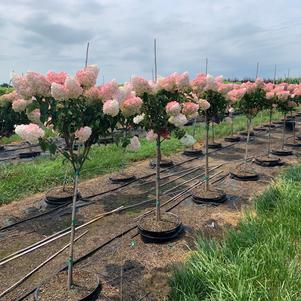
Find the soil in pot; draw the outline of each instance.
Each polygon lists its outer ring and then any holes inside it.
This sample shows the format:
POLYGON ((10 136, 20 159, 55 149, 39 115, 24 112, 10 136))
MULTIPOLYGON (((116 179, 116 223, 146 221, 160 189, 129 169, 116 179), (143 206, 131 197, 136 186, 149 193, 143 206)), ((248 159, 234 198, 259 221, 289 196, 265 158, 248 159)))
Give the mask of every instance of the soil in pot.
POLYGON ((277 150, 273 150, 270 152, 274 155, 279 156, 288 156, 293 155, 293 152, 290 150, 284 149, 281 149, 277 150))
POLYGON ((228 136, 230 137, 226 137, 225 136, 224 141, 229 142, 239 142, 240 141, 240 137, 238 136, 228 136))
MULTIPOLYGON (((73 196, 73 186, 66 186, 64 190, 63 187, 61 187, 55 188, 48 191, 45 196, 45 202, 50 205, 60 205, 66 203, 72 202, 73 196)), ((79 191, 77 197, 80 198, 81 196, 80 192, 79 191)))
POLYGON ((198 157, 202 155, 203 153, 201 149, 197 149, 191 148, 193 149, 188 149, 184 150, 183 155, 191 157, 198 157))
POLYGON ((136 176, 132 174, 122 173, 118 173, 113 175, 109 178, 110 180, 113 184, 124 183, 130 182, 135 180, 136 178, 136 176))
POLYGON ((274 124, 268 125, 270 124, 264 124, 266 125, 262 125, 267 129, 270 127, 271 128, 275 128, 275 125, 274 124))
POLYGON ((282 125, 283 123, 283 121, 274 121, 273 124, 276 125, 282 125))
POLYGON ((211 149, 218 149, 222 148, 222 144, 220 143, 215 142, 211 143, 208 143, 208 148, 211 149))
POLYGON ((33 152, 19 153, 19 157, 20 159, 33 158, 38 156, 42 153, 37 151, 31 151, 33 152))
POLYGON ((250 169, 246 168, 240 168, 236 170, 231 172, 230 175, 231 178, 236 180, 245 181, 256 181, 259 179, 259 175, 254 171, 250 169))
POLYGON ((196 203, 202 204, 207 203, 222 203, 226 201, 228 199, 227 198, 226 194, 222 191, 217 189, 212 189, 212 188, 207 191, 203 190, 194 190, 191 194, 193 201, 196 203))
MULTIPOLYGON (((162 159, 160 162, 160 167, 163 168, 172 167, 174 164, 172 160, 162 159)), ((155 166, 156 168, 156 162, 157 161, 154 160, 150 161, 150 166, 154 168, 155 166)))
POLYGON ((93 273, 81 270, 77 270, 75 269, 73 273, 74 287, 70 290, 68 290, 67 285, 67 272, 61 272, 49 279, 49 282, 42 284, 38 290, 35 295, 35 300, 44 301, 89 301, 87 300, 96 301, 101 290, 100 282, 97 276, 93 273))
POLYGON ((179 235, 182 230, 182 224, 178 217, 175 214, 163 212, 161 214, 161 220, 157 221, 156 217, 154 214, 144 217, 140 220, 138 225, 138 229, 143 241, 148 242, 165 242, 173 239, 179 235))
POLYGON ((271 167, 283 165, 283 163, 280 158, 269 156, 260 156, 255 158, 255 163, 261 166, 266 167, 271 167))

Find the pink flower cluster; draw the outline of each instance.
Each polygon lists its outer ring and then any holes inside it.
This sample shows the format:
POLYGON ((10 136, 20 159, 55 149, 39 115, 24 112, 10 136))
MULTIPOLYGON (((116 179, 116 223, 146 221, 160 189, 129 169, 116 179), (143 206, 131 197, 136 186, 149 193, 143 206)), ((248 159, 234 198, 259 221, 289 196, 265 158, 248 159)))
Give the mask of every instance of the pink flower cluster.
POLYGON ((117 100, 113 99, 112 100, 108 100, 104 103, 103 108, 103 110, 104 114, 114 117, 118 115, 119 111, 119 102, 117 100))
POLYGON ((98 66, 94 65, 90 65, 85 68, 78 71, 76 74, 75 78, 81 86, 81 87, 85 89, 89 89, 90 88, 96 84, 97 77, 99 72, 99 70, 98 66))
POLYGON ((61 101, 71 99, 75 99, 82 95, 83 94, 83 90, 82 88, 77 80, 69 77, 67 77, 63 85, 62 84, 52 83, 51 88, 51 94, 56 100, 61 101))
POLYGON ((168 76, 159 78, 156 87, 157 90, 163 89, 164 90, 172 92, 177 91, 185 91, 188 87, 189 89, 189 76, 188 72, 185 72, 181 74, 177 73, 174 73, 168 76))
POLYGON ((0 100, 3 101, 12 102, 20 98, 20 96, 16 93, 18 92, 14 91, 13 92, 5 94, 1 96, 0 95, 0 100))
POLYGON ((41 113, 39 109, 36 109, 32 111, 28 113, 27 112, 27 116, 30 121, 34 123, 39 124, 40 122, 41 113))
POLYGON ((15 131, 16 134, 22 138, 22 139, 31 143, 37 143, 40 138, 44 137, 45 133, 43 129, 42 129, 37 125, 33 123, 32 123, 25 125, 23 124, 16 126, 15 131))
POLYGON ((187 102, 183 104, 182 114, 183 113, 189 119, 196 118, 198 114, 199 106, 199 105, 193 102, 187 102))
POLYGON ((180 114, 181 110, 181 106, 179 102, 175 101, 173 101, 169 102, 166 106, 166 110, 167 114, 171 116, 175 116, 179 114, 180 114))
POLYGON ((140 96, 144 94, 145 93, 152 94, 152 88, 149 82, 143 78, 141 77, 133 77, 131 81, 132 88, 136 93, 136 94, 140 96))
POLYGON ((90 137, 92 133, 92 129, 90 127, 86 126, 84 127, 82 127, 75 132, 75 137, 78 138, 79 142, 83 143, 87 141, 90 137))
POLYGON ((24 99, 20 98, 12 102, 12 109, 16 112, 20 112, 18 113, 25 111, 26 108, 29 103, 31 103, 31 100, 28 101, 24 99))
POLYGON ((57 72, 49 71, 46 77, 50 84, 55 83, 63 85, 68 75, 66 72, 57 72))
POLYGON ((114 80, 111 81, 99 87, 101 97, 103 101, 104 102, 108 100, 110 100, 116 98, 119 92, 119 88, 118 83, 114 80))
POLYGON ((140 113, 140 112, 143 102, 141 98, 136 96, 133 96, 126 99, 121 103, 120 108, 122 113, 125 117, 129 117, 140 113))

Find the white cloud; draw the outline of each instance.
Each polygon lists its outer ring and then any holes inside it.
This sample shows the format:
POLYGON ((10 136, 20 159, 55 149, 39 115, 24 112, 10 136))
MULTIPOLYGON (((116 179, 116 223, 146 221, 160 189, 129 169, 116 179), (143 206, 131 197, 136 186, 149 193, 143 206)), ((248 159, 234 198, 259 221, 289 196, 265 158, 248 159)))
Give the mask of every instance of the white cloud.
POLYGON ((256 64, 260 60, 260 76, 273 76, 274 63, 277 63, 278 74, 282 77, 289 67, 292 76, 299 76, 300 67, 299 56, 301 48, 299 41, 301 33, 301 22, 298 15, 301 5, 298 0, 283 1, 279 0, 221 0, 217 1, 207 0, 154 0, 150 1, 132 0, 69 0, 63 1, 13 0, 15 1, 0 1, 0 82, 8 81, 10 71, 25 72, 30 69, 45 73, 49 70, 65 70, 71 74, 83 66, 86 43, 91 42, 89 62, 99 64, 106 81, 114 78, 121 82, 129 79, 132 74, 141 75, 150 78, 153 65, 153 36, 158 38, 158 71, 163 75, 176 71, 189 71, 192 76, 203 70, 205 57, 209 57, 209 72, 213 74, 222 74, 226 77, 254 77, 256 64))

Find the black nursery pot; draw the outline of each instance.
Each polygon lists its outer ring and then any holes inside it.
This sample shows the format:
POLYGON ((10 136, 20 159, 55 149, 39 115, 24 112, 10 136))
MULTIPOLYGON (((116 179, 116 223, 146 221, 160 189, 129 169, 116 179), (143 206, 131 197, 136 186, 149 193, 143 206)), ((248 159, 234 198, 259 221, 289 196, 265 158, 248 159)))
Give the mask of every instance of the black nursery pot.
MULTIPOLYGON (((100 293, 102 289, 102 286, 99 277, 97 277, 98 284, 95 288, 90 294, 83 298, 77 300, 80 301, 95 301, 97 300, 100 293)), ((35 290, 34 296, 34 300, 36 301, 40 301, 39 294, 40 287, 35 290)), ((56 300, 59 301, 65 301, 63 300, 56 300)))
POLYGON ((295 121, 286 121, 285 124, 285 129, 288 131, 293 131, 295 126, 295 121))
POLYGON ((228 136, 230 137, 226 137, 225 136, 224 141, 229 142, 239 142, 241 140, 239 136, 228 136))
POLYGON ((222 144, 220 143, 208 143, 208 148, 211 149, 221 149, 222 148, 222 144))
POLYGON ((220 190, 216 190, 216 193, 217 191, 219 195, 212 197, 205 196, 202 192, 193 192, 191 193, 192 199, 195 203, 199 204, 203 204, 218 203, 218 204, 223 203, 227 200, 227 196, 224 192, 220 190))
POLYGON ((0 145, 0 151, 4 151, 5 149, 6 148, 2 145, 0 145))
MULTIPOLYGON (((73 199, 73 195, 67 196, 69 197, 51 196, 47 196, 47 194, 46 193, 45 200, 46 204, 52 206, 59 206, 64 204, 71 203, 73 199)), ((78 201, 81 197, 81 195, 79 191, 77 195, 77 199, 78 201)))
POLYGON ((266 129, 271 128, 275 128, 275 125, 274 124, 268 125, 270 124, 266 124, 262 126, 266 128, 266 129))
POLYGON ((183 155, 190 157, 198 157, 202 156, 203 153, 202 150, 198 149, 186 149, 188 150, 184 150, 183 155))
POLYGON ((284 150, 273 150, 270 152, 274 155, 279 156, 288 156, 293 155, 293 152, 290 150, 286 150, 282 149, 284 150))
POLYGON ((183 231, 183 227, 182 223, 178 217, 174 214, 169 212, 170 213, 165 213, 173 216, 177 218, 177 222, 174 228, 164 231, 155 231, 149 230, 144 228, 141 224, 144 218, 149 218, 148 216, 144 217, 142 217, 138 224, 138 231, 141 236, 142 240, 146 243, 162 243, 170 241, 174 239, 183 231))
POLYGON ((253 129, 254 131, 261 132, 266 131, 266 128, 264 127, 257 127, 253 129))
POLYGON ((136 180, 136 176, 134 175, 123 175, 122 174, 118 175, 112 176, 109 178, 110 180, 113 184, 126 183, 131 182, 135 180, 136 180))
MULTIPOLYGON (((248 135, 247 131, 243 131, 239 133, 239 134, 243 136, 247 136, 248 135)), ((250 137, 253 137, 255 134, 252 130, 250 133, 250 137)))
POLYGON ((254 172, 254 173, 244 175, 239 173, 234 172, 230 172, 230 178, 240 181, 257 181, 259 179, 259 175, 258 174, 254 172))
MULTIPOLYGON (((160 161, 160 166, 161 168, 165 168, 172 167, 174 164, 172 160, 170 160, 164 159, 160 161)), ((152 160, 151 162, 150 160, 150 165, 152 168, 156 167, 156 161, 152 160)))
POLYGON ((22 159, 33 158, 39 156, 40 156, 41 152, 35 151, 31 151, 33 152, 19 153, 19 158, 22 159))
POLYGON ((301 147, 301 143, 286 143, 285 146, 290 147, 295 147, 297 148, 301 147))
POLYGON ((258 165, 265 167, 272 167, 279 166, 283 165, 283 163, 280 158, 262 158, 258 157, 256 158, 255 159, 255 163, 258 165))

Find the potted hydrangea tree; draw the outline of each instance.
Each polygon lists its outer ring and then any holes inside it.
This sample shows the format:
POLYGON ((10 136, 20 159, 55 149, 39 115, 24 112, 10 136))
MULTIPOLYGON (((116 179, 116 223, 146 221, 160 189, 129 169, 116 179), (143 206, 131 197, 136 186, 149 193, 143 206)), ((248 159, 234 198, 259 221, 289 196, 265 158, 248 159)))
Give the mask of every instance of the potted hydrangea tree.
POLYGON ((281 83, 283 84, 279 84, 275 87, 274 91, 276 95, 276 100, 277 110, 283 114, 282 139, 280 149, 272 149, 271 153, 278 156, 288 156, 293 154, 293 152, 292 151, 285 148, 286 140, 285 136, 286 130, 286 118, 288 113, 297 105, 293 99, 295 94, 291 94, 289 90, 287 88, 287 84, 285 83, 281 83))
POLYGON ((209 178, 209 156, 208 152, 209 136, 209 128, 210 122, 217 121, 217 119, 222 119, 225 113, 226 107, 227 109, 228 102, 223 93, 227 93, 229 91, 228 88, 220 88, 220 85, 223 85, 221 76, 215 78, 209 75, 198 74, 195 79, 191 81, 191 88, 194 93, 198 96, 200 109, 204 116, 205 130, 205 185, 204 189, 199 190, 199 189, 194 190, 192 194, 193 200, 198 203, 209 202, 224 202, 226 198, 226 195, 223 191, 210 187, 209 178))
MULTIPOLYGON (((91 65, 77 72, 74 78, 60 74, 61 76, 52 74, 52 80, 38 73, 33 72, 29 72, 22 76, 15 74, 12 79, 13 84, 18 94, 25 99, 31 100, 26 107, 27 114, 30 114, 38 109, 40 113, 39 116, 38 124, 20 125, 16 127, 16 133, 26 140, 33 142, 39 142, 42 149, 49 150, 52 154, 59 152, 63 156, 71 163, 74 174, 74 185, 72 209, 70 242, 68 262, 67 286, 58 290, 61 295, 58 300, 67 300, 70 294, 80 299, 96 292, 93 288, 91 291, 91 283, 95 283, 96 290, 100 290, 99 284, 95 277, 87 275, 90 272, 81 271, 74 276, 73 266, 74 254, 74 243, 76 226, 77 222, 76 217, 76 204, 80 172, 90 152, 92 145, 98 142, 99 138, 106 134, 114 126, 111 124, 117 124, 117 120, 103 112, 105 105, 101 99, 99 89, 95 86, 97 77, 99 70, 97 66, 91 65), (54 138, 45 136, 44 128, 50 128, 59 136, 65 140, 66 148, 58 147, 54 138), (76 142, 80 146, 76 149, 73 148, 76 142), (81 289, 78 289, 77 282, 81 283, 81 289), (82 283, 84 278, 90 283, 82 283)), ((51 283, 58 283, 57 279, 52 279, 48 284, 46 289, 41 289, 36 296, 37 300, 47 300, 52 293, 51 288, 51 283)), ((63 280, 66 275, 58 274, 59 280, 63 280)))
POLYGON ((264 83, 263 81, 258 79, 255 83, 247 82, 242 84, 241 88, 245 89, 245 94, 243 95, 238 103, 238 109, 246 116, 247 120, 247 137, 246 141, 245 148, 244 164, 238 166, 236 170, 231 172, 231 177, 238 180, 242 180, 246 181, 251 180, 258 180, 258 174, 252 169, 247 165, 248 159, 248 149, 250 138, 250 133, 252 124, 252 120, 261 109, 263 108, 263 104, 265 100, 265 96, 264 83))
POLYGON ((161 213, 161 206, 160 181, 161 142, 168 137, 171 133, 184 126, 187 122, 187 116, 193 114, 198 111, 198 106, 192 105, 190 100, 185 97, 185 92, 189 90, 189 79, 187 73, 179 74, 175 73, 164 78, 159 78, 158 83, 149 82, 141 78, 132 80, 135 92, 143 99, 142 111, 143 117, 139 123, 147 132, 146 139, 156 141, 156 215, 147 215, 141 218, 138 224, 139 231, 144 241, 149 241, 158 242, 170 240, 178 235, 182 228, 181 222, 177 216, 171 213, 161 213))

